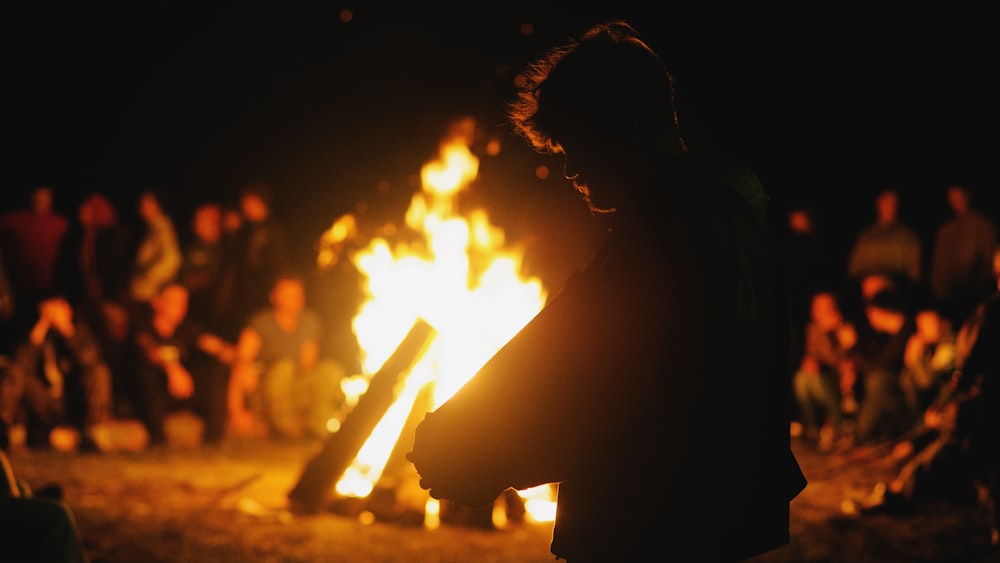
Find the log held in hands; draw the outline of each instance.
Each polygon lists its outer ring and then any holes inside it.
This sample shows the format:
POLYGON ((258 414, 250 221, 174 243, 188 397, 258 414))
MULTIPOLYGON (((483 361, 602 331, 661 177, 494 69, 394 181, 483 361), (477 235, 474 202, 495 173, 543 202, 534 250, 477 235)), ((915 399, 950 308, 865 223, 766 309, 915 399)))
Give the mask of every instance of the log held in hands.
POLYGON ((342 476, 395 399, 395 389, 400 377, 408 372, 436 333, 435 329, 423 319, 418 319, 396 349, 370 381, 368 389, 360 398, 357 404, 350 412, 337 432, 330 435, 324 442, 322 449, 308 461, 298 482, 288 496, 295 510, 308 513, 316 512, 322 504, 335 481, 342 476))

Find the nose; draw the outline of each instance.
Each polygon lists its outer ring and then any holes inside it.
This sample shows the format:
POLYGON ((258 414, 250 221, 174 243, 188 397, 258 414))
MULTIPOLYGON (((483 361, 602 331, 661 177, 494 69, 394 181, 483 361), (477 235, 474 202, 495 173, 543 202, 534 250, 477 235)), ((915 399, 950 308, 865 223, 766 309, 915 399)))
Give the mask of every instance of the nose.
POLYGON ((574 170, 570 163, 569 158, 564 159, 563 173, 564 177, 569 180, 575 180, 580 174, 580 172, 574 170))

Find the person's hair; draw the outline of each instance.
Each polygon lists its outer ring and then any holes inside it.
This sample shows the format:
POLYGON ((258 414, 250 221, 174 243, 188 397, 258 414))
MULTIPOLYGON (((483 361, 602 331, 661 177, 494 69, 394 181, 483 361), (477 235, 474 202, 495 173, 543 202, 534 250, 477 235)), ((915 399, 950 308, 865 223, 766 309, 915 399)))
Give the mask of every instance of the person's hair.
POLYGON ((647 125, 661 130, 649 134, 665 134, 678 139, 674 97, 673 78, 663 65, 661 59, 639 36, 638 32, 625 21, 612 21, 594 26, 567 44, 553 48, 526 67, 516 79, 515 98, 507 104, 507 118, 515 133, 525 138, 534 149, 541 152, 557 152, 560 137, 573 129, 575 123, 584 120, 596 127, 599 133, 618 136, 647 125))

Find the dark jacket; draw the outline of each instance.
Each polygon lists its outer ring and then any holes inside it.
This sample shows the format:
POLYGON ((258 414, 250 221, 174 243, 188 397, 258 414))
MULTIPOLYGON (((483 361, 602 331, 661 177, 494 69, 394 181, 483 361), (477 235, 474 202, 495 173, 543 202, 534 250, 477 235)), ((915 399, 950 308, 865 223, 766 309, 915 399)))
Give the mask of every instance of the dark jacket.
POLYGON ((469 504, 487 502, 505 487, 523 488, 547 482, 560 482, 552 552, 571 561, 638 560, 657 554, 682 554, 684 560, 736 560, 787 544, 789 502, 806 484, 789 448, 788 324, 776 290, 776 272, 762 224, 746 201, 728 186, 685 171, 666 180, 691 186, 683 200, 665 201, 620 218, 592 265, 572 278, 561 293, 482 368, 472 380, 419 426, 411 458, 432 488, 430 493, 469 504))

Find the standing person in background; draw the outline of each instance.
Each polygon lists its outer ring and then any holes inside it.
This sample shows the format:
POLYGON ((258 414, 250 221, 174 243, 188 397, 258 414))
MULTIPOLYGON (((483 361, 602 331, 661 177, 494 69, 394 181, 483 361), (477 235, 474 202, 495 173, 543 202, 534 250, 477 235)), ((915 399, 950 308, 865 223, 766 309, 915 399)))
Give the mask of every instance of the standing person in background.
POLYGON ((14 299, 16 323, 22 327, 30 325, 39 302, 55 290, 55 271, 60 246, 70 227, 69 219, 55 210, 53 189, 48 186, 39 186, 32 190, 28 208, 10 211, 0 217, 0 242, 4 247, 7 271, 14 299))
POLYGON ((176 277, 182 262, 182 255, 174 223, 165 210, 160 196, 152 190, 143 190, 138 201, 138 212, 144 223, 144 232, 138 243, 133 263, 130 285, 130 298, 135 303, 148 303, 160 289, 176 277))
POLYGON ((505 489, 559 483, 551 552, 570 563, 669 559, 716 562, 741 560, 779 547, 789 542, 789 503, 806 484, 790 449, 790 411, 788 318, 763 208, 766 200, 756 181, 733 185, 731 169, 688 149, 679 131, 673 96, 673 80, 660 59, 629 24, 619 21, 598 25, 532 63, 518 79, 519 91, 509 113, 513 126, 536 150, 564 156, 566 173, 593 212, 610 215, 613 225, 604 245, 587 268, 571 277, 561 291, 453 397, 419 423, 409 457, 430 495, 470 506, 489 506, 505 489))
POLYGON ((971 190, 961 185, 952 185, 946 190, 947 200, 953 215, 936 231, 931 258, 929 286, 941 312, 955 327, 959 327, 976 306, 980 302, 994 290, 992 272, 992 254, 998 243, 995 224, 973 207, 971 190))
POLYGON ((907 300, 922 281, 922 248, 920 238, 913 228, 901 221, 899 214, 900 193, 892 188, 880 192, 875 199, 876 220, 857 235, 849 252, 847 268, 848 278, 857 284, 868 275, 883 275, 888 277, 899 286, 907 300))
POLYGON ((224 238, 222 206, 214 202, 203 202, 196 207, 191 217, 189 238, 184 245, 182 263, 179 274, 179 282, 189 290, 189 307, 190 315, 212 330, 219 330, 223 312, 220 306, 224 300, 220 294, 224 263, 227 250, 224 238))
POLYGON ((128 330, 129 280, 134 247, 130 229, 120 220, 116 208, 103 192, 91 192, 79 203, 76 223, 64 240, 57 267, 57 284, 60 293, 67 296, 77 313, 93 330, 112 373, 116 400, 116 412, 125 405, 117 400, 128 395, 123 386, 130 378, 125 376, 131 366, 125 350, 128 330))
POLYGON ((288 260, 287 237, 285 229, 272 214, 273 196, 271 185, 262 181, 255 181, 245 185, 241 191, 239 201, 241 223, 235 234, 234 248, 227 254, 225 271, 223 275, 221 295, 228 300, 224 309, 227 323, 223 329, 223 336, 235 339, 251 314, 260 308, 268 305, 268 292, 276 274, 289 266, 288 260))

